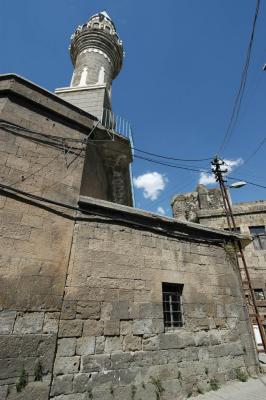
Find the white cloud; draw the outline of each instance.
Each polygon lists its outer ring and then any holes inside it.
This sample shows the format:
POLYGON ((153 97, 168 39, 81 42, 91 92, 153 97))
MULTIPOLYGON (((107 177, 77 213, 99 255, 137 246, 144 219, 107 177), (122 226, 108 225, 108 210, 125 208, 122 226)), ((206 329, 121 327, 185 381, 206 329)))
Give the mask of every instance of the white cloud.
MULTIPOLYGON (((243 159, 241 158, 239 158, 235 160, 230 160, 224 159, 225 165, 221 167, 221 170, 223 170, 227 169, 227 172, 224 174, 226 175, 230 174, 234 169, 234 168, 243 164, 243 159)), ((209 173, 201 172, 199 182, 201 184, 207 185, 212 184, 216 182, 214 175, 211 173, 209 173)))
POLYGON ((161 193, 165 188, 166 184, 168 181, 167 177, 157 172, 148 172, 144 174, 137 177, 133 179, 134 186, 138 189, 143 189, 143 193, 144 197, 153 201, 156 200, 161 193))
POLYGON ((157 209, 157 213, 162 214, 160 215, 165 215, 166 213, 164 209, 164 208, 159 206, 157 209))

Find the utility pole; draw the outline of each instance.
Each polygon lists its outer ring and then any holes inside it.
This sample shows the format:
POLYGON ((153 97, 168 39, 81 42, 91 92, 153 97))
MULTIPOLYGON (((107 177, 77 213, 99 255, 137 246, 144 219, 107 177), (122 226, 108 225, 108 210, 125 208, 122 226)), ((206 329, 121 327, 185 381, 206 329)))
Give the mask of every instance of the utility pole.
MULTIPOLYGON (((235 243, 236 257, 239 270, 244 291, 244 283, 239 262, 239 258, 241 258, 243 264, 243 268, 248 285, 248 289, 250 293, 251 303, 252 307, 254 311, 254 315, 258 326, 264 350, 266 353, 266 337, 263 325, 260 316, 254 292, 251 283, 250 276, 248 268, 242 247, 241 241, 237 240, 235 243)), ((221 169, 222 166, 225 166, 225 162, 215 157, 212 163, 212 169, 215 176, 216 180, 219 184, 223 201, 225 211, 229 229, 231 231, 237 231, 235 220, 233 212, 226 187, 224 178, 223 174, 227 172, 226 168, 221 169)))

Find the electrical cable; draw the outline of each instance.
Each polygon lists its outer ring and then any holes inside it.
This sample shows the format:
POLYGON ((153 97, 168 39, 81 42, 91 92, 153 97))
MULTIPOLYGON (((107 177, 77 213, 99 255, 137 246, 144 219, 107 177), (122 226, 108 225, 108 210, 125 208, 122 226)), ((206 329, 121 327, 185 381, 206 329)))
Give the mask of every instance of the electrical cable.
POLYGON ((244 178, 238 178, 226 176, 226 179, 228 179, 236 181, 244 181, 244 182, 253 186, 261 188, 266 189, 266 186, 260 184, 245 180, 244 178))
POLYGON ((136 155, 133 157, 140 159, 153 163, 166 166, 173 168, 185 170, 197 172, 203 172, 207 173, 211 171, 210 170, 206 170, 193 168, 183 166, 175 164, 170 164, 156 160, 150 158, 144 157, 137 155, 136 155))
POLYGON ((223 139, 219 149, 218 154, 220 154, 228 143, 232 135, 234 129, 237 122, 246 85, 248 72, 254 40, 256 25, 260 7, 260 0, 257 0, 256 5, 255 14, 253 20, 252 29, 248 45, 244 66, 242 71, 240 83, 238 91, 235 99, 233 108, 227 128, 223 139))
MULTIPOLYGON (((65 141, 85 144, 89 141, 91 141, 91 139, 88 140, 88 137, 84 138, 83 140, 71 138, 68 138, 60 136, 56 136, 48 134, 45 134, 25 128, 18 125, 13 124, 3 120, 0 120, 0 126, 2 125, 13 128, 16 130, 21 130, 21 131, 30 133, 38 135, 44 138, 55 140, 56 142, 61 144, 65 141)), ((187 162, 199 162, 208 161, 212 160, 212 157, 207 158, 191 159, 178 158, 149 152, 139 149, 141 148, 132 147, 132 151, 137 151, 141 153, 164 159, 176 161, 187 162)), ((99 120, 92 130, 89 135, 91 135, 94 130, 99 123, 99 120)))
MULTIPOLYGON (((224 242, 224 237, 220 239, 206 238, 206 235, 200 236, 198 233, 196 236, 190 233, 185 233, 173 231, 166 229, 162 228, 161 222, 155 226, 148 225, 139 221, 132 221, 129 219, 113 215, 112 214, 112 217, 108 216, 108 219, 104 218, 105 222, 111 221, 113 222, 131 224, 131 226, 135 226, 140 227, 164 234, 168 235, 168 236, 192 241, 196 241, 201 242, 201 241, 218 244, 224 242)), ((28 192, 23 191, 0 183, 0 195, 16 195, 25 196, 19 200, 24 199, 24 197, 43 203, 54 205, 70 210, 80 212, 83 214, 96 215, 101 216, 101 214, 96 211, 91 211, 78 206, 73 206, 69 204, 60 202, 40 196, 34 195, 28 192)), ((73 220, 86 220, 86 217, 74 217, 73 220)), ((182 222, 174 221, 173 218, 171 222, 175 222, 175 224, 182 224, 182 222)), ((230 234, 229 239, 234 238, 234 236, 230 234)), ((199 226, 198 228, 200 231, 201 229, 199 226)))
POLYGON ((178 158, 167 156, 165 156, 149 152, 139 149, 135 147, 133 147, 133 150, 140 152, 144 154, 145 154, 169 160, 181 161, 186 162, 194 162, 209 161, 213 159, 212 157, 208 158, 194 159, 188 159, 178 158))

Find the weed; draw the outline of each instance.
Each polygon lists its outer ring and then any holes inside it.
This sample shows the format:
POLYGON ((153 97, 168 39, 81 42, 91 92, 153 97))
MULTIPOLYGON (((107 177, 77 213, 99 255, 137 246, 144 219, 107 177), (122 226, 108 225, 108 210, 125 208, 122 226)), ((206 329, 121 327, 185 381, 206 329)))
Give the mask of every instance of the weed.
POLYGON ((34 380, 37 381, 42 381, 43 377, 43 368, 41 362, 38 360, 37 364, 35 365, 34 372, 34 380))
POLYGON ((112 385, 110 387, 110 393, 113 397, 114 395, 114 389, 112 385))
POLYGON ((156 400, 160 400, 161 396, 165 390, 162 386, 161 381, 158 379, 153 378, 155 377, 150 377, 152 384, 155 386, 156 390, 155 389, 156 395, 156 400))
POLYGON ((236 251, 235 246, 231 243, 227 243, 224 245, 224 249, 227 254, 231 259, 235 260, 236 256, 236 251))
POLYGON ((28 383, 28 375, 24 367, 23 368, 21 371, 18 382, 17 381, 16 388, 17 392, 21 392, 23 388, 25 388, 28 383))
POLYGON ((214 391, 218 390, 219 388, 219 384, 217 380, 218 379, 212 378, 210 381, 210 389, 214 391))
POLYGON ((237 379, 242 382, 246 382, 248 380, 248 376, 245 371, 243 371, 239 366, 237 369, 236 367, 235 374, 237 379))
POLYGON ((135 385, 131 385, 131 399, 134 400, 135 398, 137 389, 135 385))

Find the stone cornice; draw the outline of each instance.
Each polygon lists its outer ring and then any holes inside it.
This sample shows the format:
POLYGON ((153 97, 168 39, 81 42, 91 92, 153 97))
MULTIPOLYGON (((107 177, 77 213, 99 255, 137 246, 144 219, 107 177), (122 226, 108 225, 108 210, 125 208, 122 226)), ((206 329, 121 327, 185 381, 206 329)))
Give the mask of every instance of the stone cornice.
POLYGON ((190 240, 194 238, 194 240, 216 240, 221 242, 226 241, 235 240, 237 239, 242 241, 243 245, 245 245, 250 241, 249 237, 239 234, 216 229, 207 227, 201 224, 184 221, 180 221, 173 218, 166 217, 139 209, 85 196, 80 196, 79 203, 81 209, 84 209, 84 214, 88 213, 115 220, 122 220, 126 223, 136 226, 145 227, 149 230, 156 230, 162 233, 169 234, 179 234, 190 240))
POLYGON ((36 107, 52 114, 56 114, 67 121, 71 122, 72 125, 76 124, 88 132, 94 125, 97 118, 82 110, 43 88, 15 74, 5 74, 0 76, 0 97, 7 97, 15 101, 23 101, 24 104, 34 105, 36 107))

